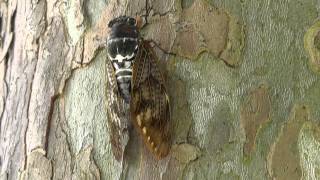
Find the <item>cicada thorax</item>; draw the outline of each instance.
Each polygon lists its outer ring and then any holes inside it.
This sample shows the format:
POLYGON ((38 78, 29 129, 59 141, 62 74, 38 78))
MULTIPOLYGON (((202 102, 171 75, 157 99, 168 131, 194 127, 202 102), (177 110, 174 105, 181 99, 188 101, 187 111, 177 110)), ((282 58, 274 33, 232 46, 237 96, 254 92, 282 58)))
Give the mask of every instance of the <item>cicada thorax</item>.
POLYGON ((132 72, 133 63, 137 53, 139 45, 139 35, 138 30, 135 24, 135 19, 128 17, 123 16, 115 19, 108 24, 111 29, 111 31, 107 41, 107 47, 109 59, 111 61, 114 68, 116 80, 117 82, 120 94, 128 104, 130 100, 130 96, 132 72))

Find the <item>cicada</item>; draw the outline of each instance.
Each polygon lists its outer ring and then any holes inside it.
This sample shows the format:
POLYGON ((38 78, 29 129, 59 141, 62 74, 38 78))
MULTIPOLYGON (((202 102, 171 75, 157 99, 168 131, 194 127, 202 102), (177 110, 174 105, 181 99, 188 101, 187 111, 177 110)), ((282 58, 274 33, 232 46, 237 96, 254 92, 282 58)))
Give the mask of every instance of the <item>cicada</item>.
POLYGON ((120 16, 110 21, 108 26, 111 30, 107 42, 107 52, 108 56, 107 67, 107 99, 108 121, 113 154, 117 160, 122 160, 124 149, 128 141, 128 128, 132 123, 141 136, 145 144, 158 160, 164 157, 168 154, 170 147, 170 114, 169 99, 165 85, 165 81, 158 65, 158 60, 150 41, 144 40, 140 35, 139 30, 139 21, 135 18, 124 16, 120 16))

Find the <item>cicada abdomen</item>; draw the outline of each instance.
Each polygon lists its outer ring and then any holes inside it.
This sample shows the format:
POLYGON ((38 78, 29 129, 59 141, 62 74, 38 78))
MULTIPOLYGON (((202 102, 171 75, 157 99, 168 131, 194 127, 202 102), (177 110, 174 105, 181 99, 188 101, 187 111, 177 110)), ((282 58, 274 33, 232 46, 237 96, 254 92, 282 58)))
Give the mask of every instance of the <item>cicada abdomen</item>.
POLYGON ((168 154, 170 147, 170 137, 169 124, 170 116, 169 99, 166 90, 164 80, 157 63, 157 58, 148 42, 142 39, 139 35, 139 28, 135 19, 131 17, 121 16, 110 21, 108 26, 112 29, 107 41, 107 47, 109 60, 108 79, 108 83, 110 88, 111 94, 107 94, 108 106, 109 119, 109 124, 111 135, 111 141, 113 148, 113 152, 116 157, 120 148, 123 153, 122 139, 114 139, 123 137, 120 131, 125 128, 119 127, 127 120, 127 126, 130 120, 136 129, 142 136, 145 143, 150 151, 159 159, 164 157, 168 154), (124 117, 124 113, 127 118, 117 118, 124 117), (127 104, 128 110, 125 109, 127 104), (122 107, 124 109, 118 109, 122 107))

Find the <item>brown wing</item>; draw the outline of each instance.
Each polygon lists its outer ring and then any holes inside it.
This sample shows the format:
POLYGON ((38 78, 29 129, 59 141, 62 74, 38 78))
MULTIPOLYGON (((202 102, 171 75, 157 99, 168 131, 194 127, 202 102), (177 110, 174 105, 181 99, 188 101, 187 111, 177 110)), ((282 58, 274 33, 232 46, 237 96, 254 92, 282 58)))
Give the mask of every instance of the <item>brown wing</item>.
POLYGON ((128 122, 130 122, 129 105, 126 104, 119 94, 116 80, 113 67, 110 61, 111 60, 107 60, 106 65, 106 101, 107 115, 108 127, 111 145, 112 151, 115 158, 119 162, 123 160, 124 151, 126 146, 129 139, 128 126, 128 122))
POLYGON ((137 130, 139 131, 143 138, 145 143, 151 152, 159 159, 165 157, 168 153, 171 145, 170 138, 170 128, 169 123, 170 115, 169 100, 164 83, 163 77, 159 69, 157 59, 148 41, 142 41, 140 44, 139 51, 135 60, 133 68, 131 102, 131 118, 137 130))

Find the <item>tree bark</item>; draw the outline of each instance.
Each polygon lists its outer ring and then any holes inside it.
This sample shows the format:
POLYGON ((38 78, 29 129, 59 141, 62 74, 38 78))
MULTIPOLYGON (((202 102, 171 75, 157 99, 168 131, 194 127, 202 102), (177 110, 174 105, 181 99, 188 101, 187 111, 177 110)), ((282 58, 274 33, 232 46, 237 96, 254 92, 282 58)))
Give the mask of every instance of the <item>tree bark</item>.
POLYGON ((171 106, 173 134, 173 144, 169 156, 159 161, 153 158, 134 129, 130 129, 130 139, 125 151, 125 159, 118 163, 112 155, 107 125, 105 88, 107 55, 104 47, 109 31, 107 25, 110 20, 120 15, 147 15, 145 1, 135 0, 111 0, 105 1, 63 0, 1 0, 0 5, 0 90, 1 97, 0 110, 0 180, 33 179, 200 179, 320 179, 320 128, 319 124, 320 110, 320 23, 318 19, 320 3, 315 0, 258 1, 254 0, 149 0, 148 24, 140 31, 144 38, 154 40, 165 52, 154 46, 167 80, 171 106))

